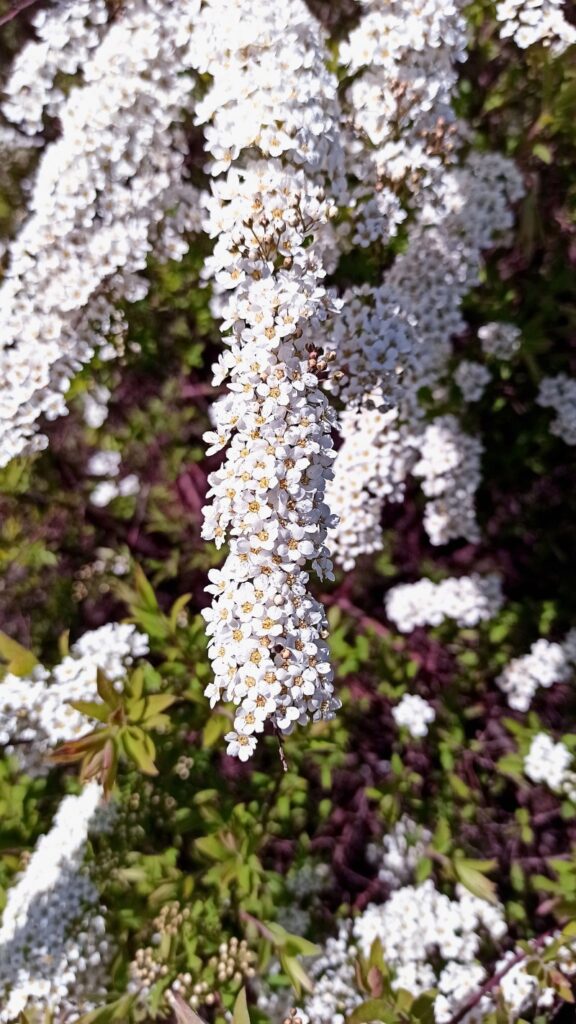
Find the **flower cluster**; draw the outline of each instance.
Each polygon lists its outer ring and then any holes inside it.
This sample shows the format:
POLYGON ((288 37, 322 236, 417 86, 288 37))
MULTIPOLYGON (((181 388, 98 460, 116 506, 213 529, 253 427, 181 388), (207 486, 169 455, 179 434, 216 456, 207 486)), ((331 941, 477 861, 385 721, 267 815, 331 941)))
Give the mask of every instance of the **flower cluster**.
POLYGON ((485 902, 458 886, 455 900, 438 891, 431 879, 417 886, 408 885, 394 890, 387 902, 381 905, 370 904, 355 921, 342 923, 337 938, 328 940, 324 952, 311 968, 316 988, 303 1007, 314 1024, 344 1024, 345 1018, 362 1000, 356 989, 354 964, 357 954, 368 957, 374 940, 380 940, 385 961, 393 970, 393 986, 417 995, 433 988, 438 990, 434 1006, 436 1021, 440 1024, 449 1021, 487 975, 477 958, 483 941, 487 938, 496 944, 508 932, 502 908, 485 902))
POLYGON ((482 397, 487 386, 491 379, 490 371, 483 364, 469 360, 462 360, 456 369, 454 375, 454 379, 466 403, 479 401, 482 397))
POLYGON ((45 1010, 69 1020, 98 1006, 98 999, 105 995, 106 972, 113 950, 105 930, 104 909, 100 905, 98 892, 88 873, 82 868, 87 838, 100 802, 101 792, 98 783, 91 782, 79 796, 66 796, 61 803, 49 832, 41 837, 23 873, 9 889, 0 927, 0 1021, 9 1024, 28 1009, 45 1010))
POLYGON ((518 327, 512 323, 498 322, 489 322, 479 328, 478 335, 484 354, 489 357, 493 357, 503 360, 510 360, 520 348, 521 342, 521 333, 518 327))
POLYGON ((45 115, 56 117, 67 96, 62 88, 56 87, 55 80, 60 72, 73 77, 92 56, 92 51, 99 45, 108 26, 108 9, 104 0, 78 0, 72 4, 67 0, 56 0, 50 9, 39 10, 31 20, 38 40, 27 43, 19 52, 12 66, 9 79, 4 88, 5 98, 2 104, 2 114, 28 135, 42 132, 45 115))
POLYGON ((88 460, 87 473, 92 476, 109 478, 99 482, 90 494, 90 502, 97 507, 103 507, 107 505, 115 498, 119 496, 128 496, 137 494, 141 488, 137 474, 127 474, 119 480, 114 479, 120 475, 121 453, 111 450, 96 451, 88 460))
POLYGON ((379 300, 386 312, 380 334, 374 342, 368 333, 368 358, 354 355, 365 347, 362 319, 351 317, 352 339, 342 339, 343 359, 337 354, 337 365, 346 383, 346 360, 352 355, 363 374, 364 396, 354 391, 355 404, 349 403, 338 423, 343 442, 335 461, 334 479, 327 487, 327 501, 341 519, 330 537, 335 559, 345 568, 352 568, 359 554, 373 552, 381 546, 380 515, 383 502, 402 500, 405 477, 411 472, 425 477, 424 490, 431 498, 425 516, 425 527, 434 545, 462 536, 474 541, 480 537, 475 513, 475 492, 480 480, 481 440, 465 433, 454 415, 443 415, 427 425, 419 397, 423 389, 440 397, 445 391, 452 351, 451 338, 465 332, 461 306, 464 296, 478 281, 483 251, 505 237, 512 224, 511 204, 523 194, 522 182, 513 164, 494 154, 472 154, 460 168, 448 168, 421 190, 428 200, 410 227, 407 248, 397 256, 375 298, 365 292, 355 299, 353 308, 363 312, 364 321, 370 322, 365 309, 379 300))
POLYGON ((538 688, 542 687, 547 688, 556 682, 564 681, 568 679, 576 666, 576 630, 571 630, 561 643, 551 642, 543 638, 539 639, 532 645, 528 654, 512 660, 496 679, 496 684, 506 694, 510 707, 520 711, 527 711, 538 688))
POLYGON ((563 12, 564 0, 499 0, 496 6, 496 17, 502 24, 500 34, 502 38, 512 38, 519 48, 525 49, 537 43, 542 43, 550 48, 557 55, 576 43, 576 28, 567 21, 563 12))
POLYGON ((470 576, 445 579, 436 584, 427 578, 412 584, 401 584, 392 588, 386 596, 386 608, 387 616, 401 632, 409 632, 418 627, 428 625, 437 626, 447 620, 454 620, 458 625, 469 627, 489 619, 499 611, 503 604, 502 584, 500 576, 494 573, 483 576, 475 573, 470 576))
POLYGON ((8 752, 16 752, 23 768, 29 774, 37 774, 46 772, 45 755, 57 744, 77 737, 90 730, 90 721, 70 705, 70 701, 97 700, 97 669, 101 670, 116 688, 120 688, 127 671, 134 660, 148 653, 148 639, 132 625, 112 623, 86 633, 72 645, 70 653, 50 671, 38 663, 27 678, 7 674, 0 685, 0 743, 5 745, 8 752))
POLYGON ((188 250, 187 233, 200 227, 197 190, 183 181, 187 144, 178 117, 189 101, 193 80, 182 73, 196 62, 189 35, 200 0, 176 0, 169 9, 159 0, 136 0, 110 25, 98 46, 93 47, 94 33, 88 26, 93 12, 98 23, 106 5, 80 4, 77 18, 64 12, 76 5, 61 4, 40 26, 51 38, 42 48, 23 52, 24 70, 17 63, 7 91, 12 95, 11 117, 22 116, 26 131, 37 124, 40 106, 46 101, 50 110, 57 94, 46 85, 54 76, 54 60, 62 61, 64 71, 82 61, 83 80, 57 103, 60 136, 45 148, 32 184, 29 203, 30 214, 7 249, 8 270, 0 289, 0 374, 5 383, 0 406, 0 466, 22 452, 36 450, 46 442, 35 432, 40 415, 49 420, 66 413, 65 396, 72 376, 98 352, 102 358, 112 358, 122 348, 125 323, 115 304, 120 299, 134 300, 146 294, 146 282, 140 275, 153 248, 156 258, 180 257, 188 250), (46 79, 27 105, 20 103, 28 61, 46 56, 46 79))
POLYGON ((395 889, 410 882, 419 862, 426 852, 427 847, 432 837, 431 833, 410 818, 404 815, 382 839, 380 843, 370 844, 367 849, 368 859, 378 867, 378 878, 391 889, 395 889))
POLYGON ((436 714, 432 705, 417 694, 405 694, 400 701, 392 710, 392 715, 397 725, 406 729, 413 738, 421 738, 428 734, 428 725, 435 720, 436 714))
POLYGON ((214 407, 215 430, 206 434, 210 454, 227 445, 225 462, 209 479, 211 504, 206 508, 202 535, 220 547, 228 538, 230 552, 222 569, 210 573, 213 606, 205 611, 215 680, 206 689, 212 705, 222 699, 236 704, 234 730, 227 735, 228 752, 245 760, 251 755, 267 721, 280 733, 289 733, 295 724, 332 715, 337 707, 327 649, 327 625, 322 608, 308 591, 308 562, 321 577, 332 574, 325 539, 332 520, 323 495, 331 473, 333 416, 319 383, 329 364, 315 348, 318 327, 337 307, 323 286, 322 233, 336 209, 322 188, 322 173, 337 185, 338 153, 334 79, 323 69, 324 43, 319 27, 299 0, 272 8, 256 1, 239 33, 227 0, 212 0, 197 31, 211 39, 204 68, 214 76, 212 86, 198 111, 198 120, 212 120, 205 130, 213 174, 227 173, 213 182, 205 229, 217 242, 205 268, 222 293, 220 309, 227 348, 214 367, 214 383, 228 382, 229 393, 214 407), (249 160, 243 151, 255 147, 266 160, 249 160), (290 75, 298 68, 303 72, 296 94, 290 75))
POLYGON ((570 445, 576 445, 576 380, 563 373, 555 376, 543 378, 540 384, 537 400, 538 404, 544 407, 552 407, 557 415, 550 427, 550 431, 570 445))
POLYGON ((430 178, 441 168, 443 149, 449 159, 457 126, 451 103, 457 81, 457 62, 465 58, 467 30, 458 0, 445 3, 429 0, 424 5, 411 0, 363 0, 364 15, 341 48, 340 59, 354 79, 347 93, 354 125, 371 144, 373 152, 369 155, 379 177, 397 182, 407 178, 430 178))
POLYGON ((482 442, 476 437, 466 434, 461 428, 455 416, 449 414, 438 418, 424 430, 420 444, 420 458, 413 468, 414 475, 421 477, 423 494, 432 499, 426 505, 424 524, 432 544, 439 545, 458 537, 464 537, 472 543, 481 539, 475 511, 475 494, 481 479, 481 458, 483 451, 482 442))
POLYGON ((547 733, 538 733, 533 739, 528 753, 524 759, 524 772, 529 779, 536 783, 545 783, 552 790, 559 793, 564 793, 572 799, 576 801, 576 773, 571 768, 573 758, 571 753, 562 741, 555 743, 547 733))

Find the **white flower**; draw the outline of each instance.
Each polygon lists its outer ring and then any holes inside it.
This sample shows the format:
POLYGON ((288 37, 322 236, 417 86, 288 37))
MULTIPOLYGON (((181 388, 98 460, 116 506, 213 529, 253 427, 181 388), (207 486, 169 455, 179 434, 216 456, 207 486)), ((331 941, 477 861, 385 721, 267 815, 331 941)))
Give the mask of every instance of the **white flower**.
POLYGON ((418 695, 412 694, 405 694, 401 699, 398 705, 392 708, 392 714, 398 726, 405 727, 413 738, 421 738, 427 734, 429 724, 435 720, 435 712, 433 707, 426 701, 418 695))
POLYGON ((512 660, 496 679, 496 683, 507 696, 509 705, 516 710, 525 711, 529 708, 534 695, 539 686, 550 687, 553 683, 567 680, 576 664, 576 630, 571 630, 562 643, 551 642, 543 638, 536 641, 532 646, 528 654, 512 660))
POLYGON ((524 771, 528 778, 535 783, 545 783, 554 791, 560 792, 565 786, 572 781, 572 773, 567 772, 572 760, 572 754, 562 742, 555 743, 547 733, 538 733, 532 741, 529 751, 524 760, 524 771))
POLYGON ((556 417, 551 424, 550 431, 570 445, 576 445, 576 380, 564 374, 559 374, 554 377, 544 377, 540 384, 537 400, 539 405, 553 408, 556 413, 556 417))
POLYGON ((104 995, 105 969, 113 952, 110 942, 106 939, 103 912, 95 886, 82 866, 89 828, 96 824, 101 792, 99 785, 91 781, 79 796, 66 796, 59 807, 50 831, 40 839, 24 871, 9 889, 0 927, 0 1022, 8 1024, 27 1009, 48 1011, 63 1018, 95 1008, 94 998, 104 995))
POLYGON ((425 578, 413 584, 402 584, 394 587, 386 594, 386 613, 401 632, 409 632, 418 626, 430 625, 438 626, 447 619, 453 619, 458 625, 470 627, 489 619, 498 613, 503 604, 503 599, 501 579, 497 574, 489 574, 483 577, 475 573, 468 577, 448 578, 437 584, 425 578))
POLYGON ((476 402, 481 398, 487 385, 491 379, 490 371, 484 365, 468 360, 462 360, 455 371, 454 378, 466 402, 476 402))

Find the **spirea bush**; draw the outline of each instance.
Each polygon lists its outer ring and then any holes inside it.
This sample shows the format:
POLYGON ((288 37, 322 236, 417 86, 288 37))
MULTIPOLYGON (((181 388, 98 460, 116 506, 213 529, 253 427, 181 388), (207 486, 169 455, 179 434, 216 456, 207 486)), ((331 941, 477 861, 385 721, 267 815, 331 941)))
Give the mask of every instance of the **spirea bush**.
POLYGON ((0 0, 0 1024, 567 1024, 576 1019, 576 640, 574 447, 576 443, 576 9, 564 0, 0 0))

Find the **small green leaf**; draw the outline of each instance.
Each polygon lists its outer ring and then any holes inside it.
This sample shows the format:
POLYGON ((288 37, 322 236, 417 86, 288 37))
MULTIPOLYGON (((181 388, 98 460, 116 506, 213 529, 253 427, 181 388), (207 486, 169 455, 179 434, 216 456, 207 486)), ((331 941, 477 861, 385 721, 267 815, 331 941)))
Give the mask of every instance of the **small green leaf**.
POLYGON ((85 701, 69 701, 68 704, 76 710, 87 717, 94 718, 103 723, 107 723, 110 715, 110 710, 108 706, 99 702, 85 701))
POLYGON ((160 714, 175 703, 179 698, 173 694, 158 694, 149 696, 145 698, 145 707, 143 716, 144 722, 153 716, 160 714))
POLYGON ((251 1024, 250 1019, 245 988, 243 987, 238 994, 234 1006, 233 1013, 232 1024, 251 1024))
POLYGON ((6 663, 6 667, 8 672, 19 677, 25 677, 29 675, 38 662, 34 655, 24 647, 1 631, 0 632, 0 659, 6 663))
POLYGON ((373 1021, 378 1021, 384 1024, 392 1024, 397 1018, 387 1001, 382 999, 371 999, 366 1001, 356 1008, 346 1019, 347 1024, 369 1024, 373 1021))
POLYGON ((137 563, 134 568, 135 583, 136 591, 141 602, 143 609, 148 611, 155 612, 159 610, 158 604, 153 587, 148 580, 140 566, 137 563))
POLYGON ((303 991, 312 992, 313 988, 313 983, 310 977, 298 959, 294 956, 290 956, 280 953, 279 957, 283 970, 287 975, 297 995, 300 996, 303 991))
POLYGON ((202 732, 202 748, 208 749, 216 745, 222 737, 229 729, 231 724, 229 718, 221 714, 213 713, 209 718, 202 732))
POLYGON ((137 700, 143 696, 144 682, 144 671, 143 667, 138 667, 131 673, 127 689, 132 697, 137 700))
POLYGON ((124 995, 119 999, 112 1003, 98 1009, 91 1011, 77 1019, 77 1024, 110 1024, 114 1021, 126 1021, 128 1012, 133 1005, 135 997, 132 995, 124 995))
POLYGON ((170 625, 173 631, 175 631, 178 625, 178 619, 182 612, 190 602, 192 595, 190 594, 184 594, 177 599, 172 606, 169 616, 170 625))
POLYGON ((474 861, 455 858, 452 863, 457 879, 474 895, 491 903, 497 903, 496 887, 494 883, 482 873, 486 870, 491 870, 494 865, 493 861, 474 861))
POLYGON ((144 774, 154 776, 158 775, 158 770, 154 762, 155 754, 155 748, 153 742, 149 736, 137 727, 129 727, 121 731, 121 740, 125 751, 127 755, 137 766, 144 774))
POLYGON ((120 699, 112 684, 103 671, 99 667, 97 670, 97 690, 100 697, 110 708, 115 709, 120 705, 120 699))

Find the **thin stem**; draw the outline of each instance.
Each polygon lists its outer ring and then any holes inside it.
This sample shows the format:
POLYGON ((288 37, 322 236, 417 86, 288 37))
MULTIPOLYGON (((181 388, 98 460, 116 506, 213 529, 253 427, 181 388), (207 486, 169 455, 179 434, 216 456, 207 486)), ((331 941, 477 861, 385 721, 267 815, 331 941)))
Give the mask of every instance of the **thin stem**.
MULTIPOLYGON (((459 1024, 468 1014, 481 1001, 482 997, 490 992, 497 987, 504 976, 515 966, 524 960, 531 954, 532 950, 528 952, 522 950, 514 956, 502 969, 488 979, 463 1005, 450 1019, 449 1024, 459 1024)), ((558 929, 554 928, 542 933, 532 944, 535 951, 546 942, 546 940, 558 929)))
POLYGON ((0 26, 8 23, 18 16, 21 12, 37 3, 39 0, 19 0, 9 11, 2 15, 0 15, 0 26))

